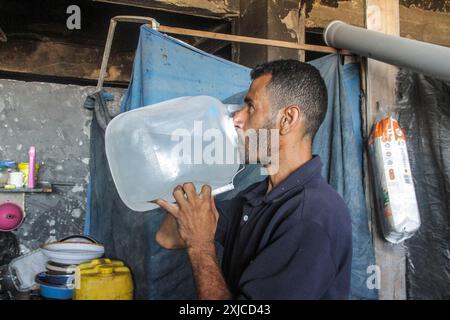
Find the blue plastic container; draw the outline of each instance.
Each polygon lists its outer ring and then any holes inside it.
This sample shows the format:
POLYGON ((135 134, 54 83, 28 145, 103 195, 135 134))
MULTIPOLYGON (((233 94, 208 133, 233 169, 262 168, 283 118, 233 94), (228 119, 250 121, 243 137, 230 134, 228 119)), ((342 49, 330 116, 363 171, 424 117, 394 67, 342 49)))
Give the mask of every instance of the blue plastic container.
POLYGON ((51 284, 46 281, 47 274, 44 271, 36 276, 36 282, 40 287, 40 295, 45 298, 54 299, 64 300, 68 300, 72 299, 73 295, 73 288, 68 284, 51 284))

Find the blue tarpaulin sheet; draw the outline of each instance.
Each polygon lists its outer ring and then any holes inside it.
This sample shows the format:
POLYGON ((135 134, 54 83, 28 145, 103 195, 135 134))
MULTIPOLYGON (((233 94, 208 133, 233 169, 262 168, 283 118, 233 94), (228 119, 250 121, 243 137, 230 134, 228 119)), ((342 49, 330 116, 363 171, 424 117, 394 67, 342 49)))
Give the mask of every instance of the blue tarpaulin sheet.
MULTIPOLYGON (((104 119, 99 119, 102 113, 96 112, 91 126, 91 178, 85 231, 106 245, 106 256, 124 261, 132 269, 135 286, 135 299, 195 299, 196 295, 190 264, 185 250, 165 250, 154 241, 155 234, 165 214, 160 208, 144 213, 133 212, 122 203, 114 186, 104 151, 104 119)), ((359 105, 359 73, 357 65, 341 65, 339 55, 332 55, 310 62, 321 71, 328 89, 329 102, 327 115, 314 141, 314 153, 319 154, 324 162, 323 174, 334 188, 343 196, 351 211, 353 227, 353 253, 351 298, 362 299, 377 299, 377 291, 368 289, 366 283, 368 266, 376 264, 369 232, 364 198, 362 170, 362 142, 359 105)), ((249 69, 201 51, 175 39, 160 33, 146 26, 142 26, 129 89, 122 102, 122 112, 169 99, 187 95, 209 95, 230 103, 240 103, 250 83, 249 69)), ((230 199, 253 183, 263 179, 257 166, 252 164, 236 177, 234 190, 218 196, 215 201, 230 199)), ((102 106, 100 94, 96 103, 102 106)))

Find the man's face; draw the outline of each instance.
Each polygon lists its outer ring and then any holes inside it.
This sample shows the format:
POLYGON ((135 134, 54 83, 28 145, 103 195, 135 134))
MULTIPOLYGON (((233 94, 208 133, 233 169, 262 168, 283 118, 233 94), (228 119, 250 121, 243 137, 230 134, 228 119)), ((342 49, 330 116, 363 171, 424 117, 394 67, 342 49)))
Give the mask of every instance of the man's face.
POLYGON ((240 110, 235 113, 233 118, 235 127, 244 131, 251 129, 255 129, 255 130, 263 128, 271 119, 270 106, 268 95, 266 87, 270 81, 272 76, 269 74, 257 78, 253 81, 245 98, 245 106, 240 110))
POLYGON ((267 88, 272 76, 269 74, 258 77, 253 81, 245 98, 245 106, 234 114, 233 118, 234 124, 239 134, 240 141, 241 153, 245 152, 245 163, 253 163, 260 162, 264 163, 271 152, 271 147, 269 141, 271 136, 270 129, 275 129, 275 124, 272 118, 271 108, 268 95, 267 88), (252 141, 251 134, 256 137, 256 141, 252 141))

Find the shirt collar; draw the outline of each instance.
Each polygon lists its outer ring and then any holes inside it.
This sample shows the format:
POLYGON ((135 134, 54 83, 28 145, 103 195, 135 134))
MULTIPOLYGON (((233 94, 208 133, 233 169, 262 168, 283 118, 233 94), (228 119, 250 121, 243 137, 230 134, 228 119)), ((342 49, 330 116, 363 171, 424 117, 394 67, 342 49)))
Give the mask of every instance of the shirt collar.
POLYGON ((313 158, 301 166, 293 172, 284 180, 267 194, 266 194, 269 178, 267 178, 258 184, 244 195, 243 196, 248 202, 250 205, 255 206, 260 205, 262 202, 267 203, 276 202, 282 200, 289 191, 295 189, 301 189, 312 177, 321 172, 322 164, 320 157, 314 154, 313 158))

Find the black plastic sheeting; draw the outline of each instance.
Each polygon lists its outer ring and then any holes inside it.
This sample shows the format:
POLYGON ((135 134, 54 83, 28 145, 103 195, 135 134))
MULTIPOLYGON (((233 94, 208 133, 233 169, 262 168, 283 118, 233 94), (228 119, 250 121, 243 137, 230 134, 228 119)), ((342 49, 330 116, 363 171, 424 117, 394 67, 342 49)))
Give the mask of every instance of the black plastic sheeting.
POLYGON ((404 242, 407 248, 406 282, 408 299, 450 299, 450 129, 450 82, 445 82, 412 72, 402 70, 399 74, 398 85, 399 122, 407 137, 407 144, 411 167, 414 178, 416 194, 421 218, 421 226, 418 232, 410 239, 404 242))
POLYGON ((0 230, 0 266, 6 265, 20 254, 19 244, 17 239, 15 235, 11 232, 1 232, 0 230))

